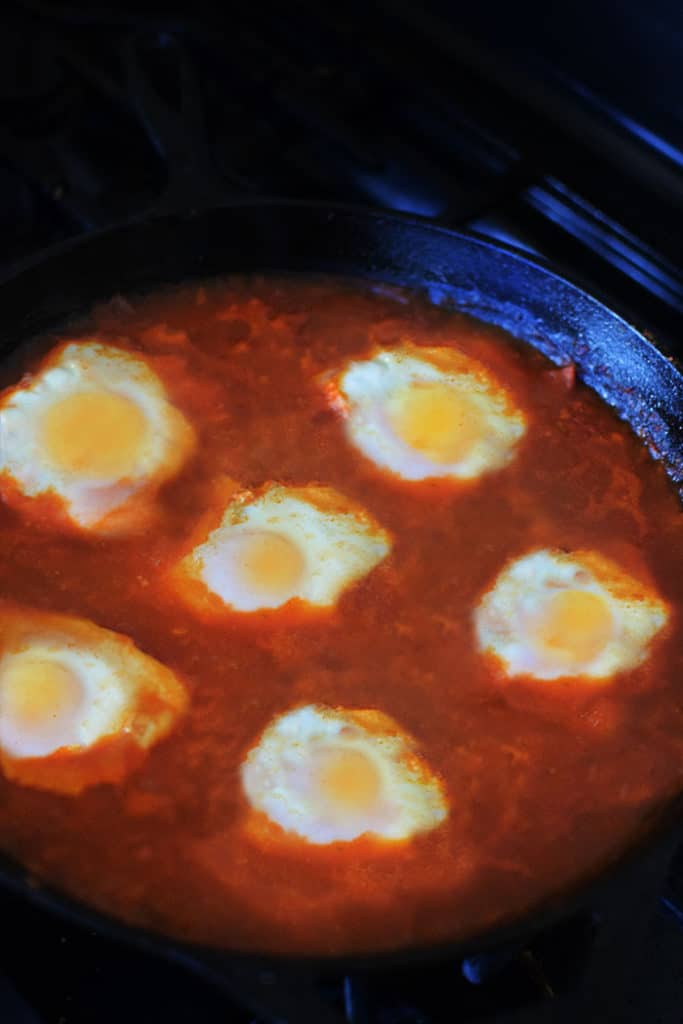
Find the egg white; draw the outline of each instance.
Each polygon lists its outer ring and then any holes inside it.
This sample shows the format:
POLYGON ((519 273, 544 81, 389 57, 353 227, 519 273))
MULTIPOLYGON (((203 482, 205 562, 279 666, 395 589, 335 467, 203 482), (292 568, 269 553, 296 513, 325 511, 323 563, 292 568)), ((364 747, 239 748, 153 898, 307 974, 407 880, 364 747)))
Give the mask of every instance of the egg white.
POLYGON ((448 804, 443 784, 417 753, 415 741, 388 716, 372 709, 356 710, 309 705, 288 712, 272 721, 247 755, 241 767, 242 786, 249 805, 285 831, 315 845, 352 841, 364 835, 391 841, 401 841, 438 827, 448 816, 448 804), (326 771, 339 761, 340 756, 361 764, 371 777, 369 792, 361 792, 360 799, 344 799, 337 784, 332 790, 325 784, 326 771))
POLYGON ((102 781, 120 781, 135 760, 130 751, 145 752, 166 735, 187 706, 188 698, 184 684, 165 666, 136 648, 131 639, 98 626, 87 620, 17 608, 0 610, 0 761, 5 775, 21 783, 58 792, 76 792, 102 781), (98 761, 96 754, 105 740, 109 744, 106 758, 98 761))
POLYGON ((406 343, 398 348, 380 350, 369 359, 352 362, 332 380, 325 380, 326 389, 334 405, 344 412, 346 434, 351 443, 377 466, 408 481, 442 478, 470 480, 507 465, 514 456, 516 447, 526 430, 525 416, 514 405, 506 391, 482 365, 452 347, 421 347, 406 343), (447 410, 429 424, 429 398, 425 399, 424 435, 418 445, 403 437, 396 427, 406 415, 410 403, 420 398, 420 392, 425 396, 431 395, 447 410), (449 423, 447 403, 450 399, 463 414, 462 422, 458 422, 458 412, 449 423), (453 454, 449 455, 449 438, 456 444, 453 454))
POLYGON ((69 519, 83 529, 98 529, 110 514, 153 495, 162 483, 176 474, 196 444, 194 431, 181 412, 172 405, 161 382, 141 357, 94 341, 69 343, 52 355, 42 370, 4 395, 0 407, 0 476, 6 475, 26 497, 54 494, 65 503, 69 519), (83 459, 76 459, 76 464, 65 464, 61 456, 50 450, 51 415, 67 401, 79 398, 92 402, 90 422, 83 422, 80 443, 83 447, 83 459), (116 457, 116 445, 122 443, 115 429, 93 443, 98 434, 98 407, 120 401, 141 424, 142 436, 127 460, 121 448, 121 462, 116 457), (95 466, 105 450, 113 453, 111 469, 95 466), (88 443, 96 445, 89 454, 88 443))
POLYGON ((515 560, 504 569, 479 603, 473 616, 479 650, 496 655, 509 677, 528 675, 545 681, 569 676, 606 679, 640 664, 647 658, 649 643, 668 621, 668 609, 658 595, 595 552, 579 551, 568 554, 555 550, 539 549, 515 560), (571 600, 576 593, 591 595, 588 620, 573 637, 570 627, 550 645, 542 640, 544 625, 558 600, 571 600), (590 634, 591 628, 599 631, 593 639, 590 634))
POLYGON ((389 553, 391 546, 389 535, 365 510, 331 488, 318 486, 292 487, 270 484, 258 495, 248 492, 240 494, 226 508, 220 524, 180 562, 175 575, 181 594, 187 579, 198 581, 228 608, 241 612, 278 608, 295 598, 314 606, 327 607, 334 605, 343 590, 375 568, 389 553))

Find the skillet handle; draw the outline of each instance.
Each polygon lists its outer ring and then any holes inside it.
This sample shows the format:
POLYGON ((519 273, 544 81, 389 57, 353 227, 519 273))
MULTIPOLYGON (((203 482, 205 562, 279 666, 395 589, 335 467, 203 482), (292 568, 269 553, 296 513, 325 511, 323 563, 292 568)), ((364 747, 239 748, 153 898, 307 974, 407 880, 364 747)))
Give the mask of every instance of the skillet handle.
POLYGON ((230 182, 222 178, 214 167, 207 135, 205 115, 200 85, 185 47, 179 39, 164 32, 135 32, 124 39, 121 52, 126 87, 130 101, 154 148, 167 168, 167 181, 163 194, 152 206, 150 214, 162 214, 184 212, 220 205, 244 194, 236 177, 230 182), (153 68, 162 62, 165 79, 172 79, 172 90, 178 96, 175 104, 162 94, 153 68))

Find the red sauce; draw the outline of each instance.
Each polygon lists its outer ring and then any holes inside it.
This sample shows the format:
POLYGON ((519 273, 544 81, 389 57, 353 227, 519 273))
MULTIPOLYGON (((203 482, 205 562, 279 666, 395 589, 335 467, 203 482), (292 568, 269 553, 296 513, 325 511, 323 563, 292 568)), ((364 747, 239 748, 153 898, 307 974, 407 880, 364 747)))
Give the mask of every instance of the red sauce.
POLYGON ((336 281, 235 280, 102 307, 78 332, 143 353, 201 436, 198 453, 163 491, 161 517, 141 534, 107 539, 57 529, 50 502, 35 516, 0 505, 0 568, 4 597, 35 607, 78 615, 131 636, 140 648, 180 674, 191 692, 191 709, 174 733, 151 751, 141 767, 119 786, 96 786, 77 797, 61 797, 0 781, 1 845, 43 878, 109 912, 168 934, 232 947, 326 953, 395 947, 464 935, 524 909, 610 860, 642 829, 645 819, 683 784, 683 652, 676 618, 683 603, 683 553, 680 506, 664 473, 625 426, 592 393, 503 332, 400 292, 388 295, 336 281), (445 781, 452 811, 445 825, 406 844, 356 843, 317 847, 247 828, 248 812, 239 782, 239 764, 272 717, 305 702, 381 708, 417 738, 426 761, 445 781), (205 618, 176 598, 167 575, 205 509, 213 479, 222 473, 250 488, 272 479, 291 484, 326 483, 359 502, 394 535, 394 550, 384 563, 346 593, 330 615, 272 614, 205 618), (315 380, 317 374, 405 337, 429 346, 454 343, 486 365, 505 384, 528 418, 529 430, 510 466, 468 485, 401 482, 378 471, 346 442, 341 421, 315 380), (506 680, 474 648, 470 611, 507 560, 540 546, 595 549, 656 589, 675 611, 644 664, 603 686, 506 680))

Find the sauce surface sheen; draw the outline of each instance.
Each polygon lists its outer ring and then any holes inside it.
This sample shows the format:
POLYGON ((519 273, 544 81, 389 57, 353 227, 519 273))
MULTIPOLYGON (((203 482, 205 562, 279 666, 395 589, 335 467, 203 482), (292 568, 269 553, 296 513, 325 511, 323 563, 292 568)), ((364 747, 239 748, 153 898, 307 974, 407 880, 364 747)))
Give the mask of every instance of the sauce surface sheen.
POLYGON ((54 528, 48 502, 42 521, 0 504, 0 575, 5 599, 78 616, 131 636, 139 647, 181 675, 190 689, 192 707, 175 732, 120 786, 98 786, 72 799, 0 782, 0 844, 44 879, 131 922, 188 939, 250 949, 327 953, 383 949, 462 936, 516 913, 614 857, 683 781, 683 652, 677 629, 683 586, 680 506, 662 469, 595 395, 503 332, 399 290, 384 291, 336 280, 234 279, 102 306, 68 338, 91 337, 143 354, 200 436, 197 453, 161 494, 162 518, 145 532, 125 538, 87 536, 54 528), (446 784, 451 814, 444 825, 403 845, 366 840, 316 847, 246 828, 247 810, 239 779, 240 764, 271 719, 300 704, 381 708, 417 739, 422 754, 446 784), (333 612, 307 617, 290 610, 206 618, 175 596, 167 576, 211 499, 213 480, 222 475, 254 488, 267 481, 329 484, 365 507, 394 537, 393 551, 379 567, 344 593, 333 612), (353 448, 316 378, 381 346, 397 345, 407 339, 419 345, 456 345, 490 369, 524 412, 529 427, 510 466, 469 483, 434 480, 408 484, 377 469, 353 448), (507 680, 475 648, 471 611, 507 561, 537 547, 596 550, 656 589, 672 608, 670 621, 641 666, 608 682, 507 680))

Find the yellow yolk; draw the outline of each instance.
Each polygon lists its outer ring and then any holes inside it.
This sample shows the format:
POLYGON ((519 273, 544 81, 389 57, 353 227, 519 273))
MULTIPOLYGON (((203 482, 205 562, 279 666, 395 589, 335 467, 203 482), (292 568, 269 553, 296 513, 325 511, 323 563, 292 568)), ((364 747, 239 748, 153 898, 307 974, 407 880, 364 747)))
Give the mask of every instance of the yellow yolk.
POLYGON ((456 462, 467 454, 482 434, 481 414, 463 392, 439 383, 424 383, 403 389, 393 396, 388 405, 389 418, 394 433, 409 446, 432 461, 443 464, 456 462))
POLYGON ((552 597, 545 607, 541 618, 536 621, 533 631, 536 643, 540 646, 552 650, 554 655, 578 663, 587 662, 597 656, 609 641, 613 627, 612 615, 607 604, 601 596, 589 591, 568 589, 560 591, 552 597))
POLYGON ((381 782, 379 773, 372 760, 358 750, 348 749, 340 749, 330 753, 326 760, 320 776, 320 785, 322 793, 332 803, 350 810, 361 811, 366 810, 375 804, 380 792, 381 782))
POLYGON ((52 404, 43 418, 43 442, 49 458, 64 470, 103 479, 118 479, 132 471, 147 432, 147 421, 141 409, 130 399, 112 392, 87 392, 70 395, 52 404))
POLYGON ((14 722, 19 728, 38 732, 47 727, 72 719, 80 707, 83 696, 82 686, 76 676, 65 667, 57 662, 41 658, 20 658, 4 672, 0 706, 1 712, 14 722))
POLYGON ((250 589, 271 594, 276 594, 289 591, 295 587, 304 570, 304 559, 297 546, 280 534, 266 531, 255 531, 251 533, 243 533, 240 539, 239 564, 243 580, 250 589))

